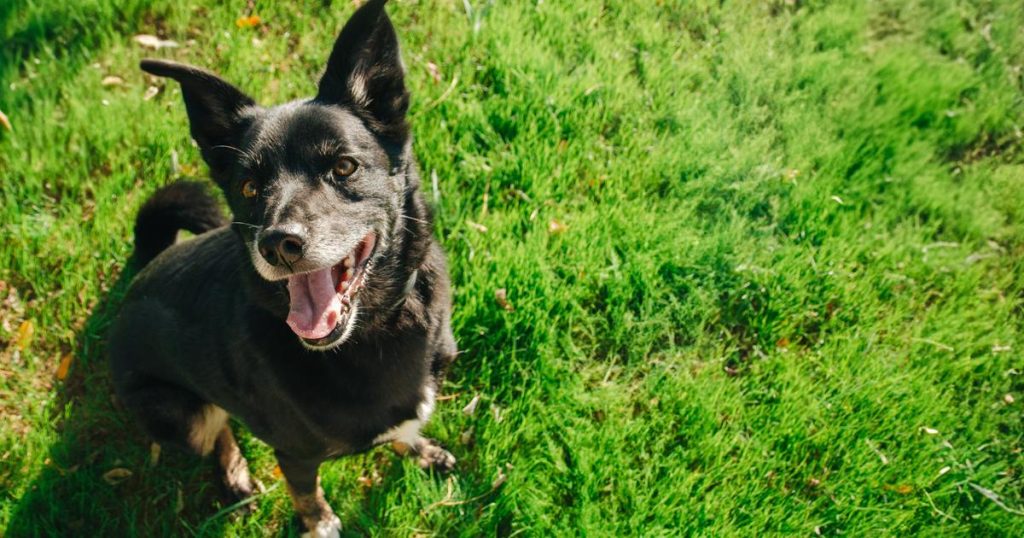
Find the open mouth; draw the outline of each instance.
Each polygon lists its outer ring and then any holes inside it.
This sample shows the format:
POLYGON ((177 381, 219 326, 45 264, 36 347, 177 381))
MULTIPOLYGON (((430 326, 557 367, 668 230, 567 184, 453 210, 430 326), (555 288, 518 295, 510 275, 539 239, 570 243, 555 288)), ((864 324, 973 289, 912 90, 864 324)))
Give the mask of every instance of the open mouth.
POLYGON ((290 276, 288 280, 288 290, 290 301, 290 309, 286 322, 295 334, 311 347, 321 347, 333 343, 344 334, 351 315, 355 295, 363 285, 367 265, 376 245, 376 236, 372 232, 367 234, 359 244, 337 264, 314 271, 290 276))

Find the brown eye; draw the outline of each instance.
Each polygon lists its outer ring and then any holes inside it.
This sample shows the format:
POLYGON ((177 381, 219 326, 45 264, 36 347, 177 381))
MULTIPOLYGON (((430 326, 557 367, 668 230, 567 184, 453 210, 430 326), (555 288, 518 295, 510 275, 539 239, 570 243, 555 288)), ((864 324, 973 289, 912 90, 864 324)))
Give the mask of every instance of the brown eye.
POLYGON ((255 182, 252 180, 246 180, 242 183, 241 190, 242 195, 246 198, 252 198, 258 195, 258 191, 255 182))
POLYGON ((333 168, 333 173, 337 176, 342 178, 349 176, 355 172, 357 168, 357 165, 355 161, 347 157, 342 157, 333 168))

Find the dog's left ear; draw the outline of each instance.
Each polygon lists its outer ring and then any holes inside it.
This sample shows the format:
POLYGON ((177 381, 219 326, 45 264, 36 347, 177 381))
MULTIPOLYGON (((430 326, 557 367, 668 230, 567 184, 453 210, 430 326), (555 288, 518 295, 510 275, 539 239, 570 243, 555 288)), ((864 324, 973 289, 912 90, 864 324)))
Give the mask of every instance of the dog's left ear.
POLYGON ((349 106, 366 122, 372 131, 390 141, 400 144, 408 137, 408 127, 405 117, 409 104, 409 96, 404 83, 404 71, 397 38, 394 28, 384 9, 385 0, 370 0, 353 14, 342 30, 329 57, 326 70, 319 84, 318 101, 349 106))

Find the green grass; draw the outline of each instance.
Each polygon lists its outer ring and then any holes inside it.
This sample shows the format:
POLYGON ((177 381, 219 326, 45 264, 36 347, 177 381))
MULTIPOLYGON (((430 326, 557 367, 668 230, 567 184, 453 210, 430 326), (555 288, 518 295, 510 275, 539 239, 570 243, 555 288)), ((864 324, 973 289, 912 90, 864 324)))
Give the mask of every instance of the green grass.
MULTIPOLYGON (((322 475, 328 497, 351 535, 814 535, 1023 535, 1024 531, 1024 360, 1024 152, 1024 5, 1017 0, 876 2, 546 1, 395 1, 389 8, 404 44, 418 157, 455 280, 455 331, 462 350, 428 433, 442 440, 461 462, 452 477, 432 476, 383 449, 325 465, 322 475), (471 417, 460 411, 476 394, 481 402, 471 417), (494 299, 498 288, 507 289, 510 312, 494 299)), ((220 514, 210 465, 169 451, 151 466, 148 440, 110 397, 103 335, 118 307, 135 211, 152 190, 179 177, 204 175, 176 85, 145 77, 135 65, 147 53, 130 40, 135 33, 159 34, 183 45, 151 54, 209 66, 268 104, 310 95, 335 33, 353 8, 348 1, 256 5, 262 27, 238 29, 243 3, 189 9, 168 0, 7 0, 0 5, 0 107, 14 127, 0 133, 0 463, 0 527, 7 535, 294 535, 299 532, 268 448, 238 429, 255 474, 270 489, 249 518, 220 514), (133 474, 112 486, 102 476, 117 467, 133 474), (54 376, 62 356, 75 359, 66 380, 54 376), (101 86, 107 74, 124 78, 122 86, 101 86), (142 99, 150 84, 163 90, 151 100, 142 99)))

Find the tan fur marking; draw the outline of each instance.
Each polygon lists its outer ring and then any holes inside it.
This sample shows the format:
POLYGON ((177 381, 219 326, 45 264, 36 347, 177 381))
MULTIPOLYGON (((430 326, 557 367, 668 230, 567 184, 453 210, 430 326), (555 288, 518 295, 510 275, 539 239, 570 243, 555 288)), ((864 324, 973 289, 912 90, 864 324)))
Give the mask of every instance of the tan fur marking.
POLYGON ((216 440, 227 423, 229 415, 226 411, 215 405, 210 404, 205 406, 192 425, 188 439, 189 443, 200 455, 205 456, 211 453, 215 445, 216 440))
POLYGON ((228 487, 237 494, 252 495, 253 483, 250 476, 247 462, 240 449, 229 426, 225 424, 216 440, 218 462, 223 474, 223 480, 228 487))
POLYGON ((318 476, 315 493, 299 494, 288 483, 288 490, 293 502, 295 509, 309 532, 303 534, 304 537, 326 538, 338 536, 341 526, 340 519, 335 515, 325 499, 323 490, 318 476))

